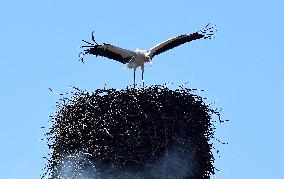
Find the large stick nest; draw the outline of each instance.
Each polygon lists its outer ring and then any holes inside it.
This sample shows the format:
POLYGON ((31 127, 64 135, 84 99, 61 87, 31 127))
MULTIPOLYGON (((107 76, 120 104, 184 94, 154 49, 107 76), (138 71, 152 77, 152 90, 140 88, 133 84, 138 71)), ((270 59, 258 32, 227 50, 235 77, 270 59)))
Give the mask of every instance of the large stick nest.
POLYGON ((99 89, 91 93, 78 90, 72 93, 72 97, 68 99, 62 98, 58 106, 57 112, 51 116, 53 124, 46 136, 48 140, 48 144, 52 152, 47 164, 45 176, 52 178, 209 178, 210 174, 214 174, 214 168, 213 166, 214 158, 211 151, 212 147, 209 141, 214 135, 212 120, 212 115, 219 114, 217 111, 213 110, 203 102, 202 98, 194 94, 191 89, 183 88, 172 90, 162 86, 154 86, 144 89, 127 88, 122 90, 110 89, 99 89))

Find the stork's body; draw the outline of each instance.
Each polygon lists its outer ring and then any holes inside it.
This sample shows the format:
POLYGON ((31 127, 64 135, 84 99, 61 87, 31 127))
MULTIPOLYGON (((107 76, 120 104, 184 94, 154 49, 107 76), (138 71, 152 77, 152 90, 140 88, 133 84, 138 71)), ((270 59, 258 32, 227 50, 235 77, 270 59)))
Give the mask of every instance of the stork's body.
MULTIPOLYGON (((155 46, 148 51, 136 49, 136 51, 133 51, 114 46, 114 45, 104 43, 100 46, 95 40, 92 33, 92 39, 95 43, 95 44, 82 40, 89 45, 80 47, 84 48, 88 48, 83 51, 80 55, 91 54, 98 56, 103 56, 120 62, 127 65, 128 68, 134 69, 134 88, 136 84, 135 81, 135 73, 137 68, 141 66, 142 74, 142 83, 144 88, 144 71, 145 63, 151 62, 154 56, 164 52, 168 50, 190 41, 203 38, 204 39, 209 38, 210 40, 213 35, 213 31, 214 33, 213 27, 208 27, 209 23, 205 28, 195 33, 182 35, 169 39, 155 46)), ((82 61, 83 63, 83 58, 84 57, 80 56, 82 61)))
POLYGON ((136 83, 135 82, 135 78, 136 78, 135 76, 136 68, 141 67, 142 75, 142 85, 144 88, 144 72, 145 64, 146 62, 150 62, 151 60, 149 56, 149 53, 145 50, 136 49, 136 55, 127 63, 127 67, 131 69, 133 68, 134 70, 134 87, 136 83))

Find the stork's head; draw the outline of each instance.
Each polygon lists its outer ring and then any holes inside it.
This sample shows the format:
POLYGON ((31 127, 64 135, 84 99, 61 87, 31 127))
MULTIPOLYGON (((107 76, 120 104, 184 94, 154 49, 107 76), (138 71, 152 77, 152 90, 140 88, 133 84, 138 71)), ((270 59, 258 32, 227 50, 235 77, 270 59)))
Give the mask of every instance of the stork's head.
POLYGON ((137 53, 142 54, 145 56, 144 62, 151 62, 152 59, 150 58, 149 53, 147 50, 141 50, 137 48, 136 51, 137 53))
POLYGON ((152 57, 150 55, 150 51, 147 51, 145 55, 146 58, 147 56, 147 60, 145 61, 152 63, 152 57))

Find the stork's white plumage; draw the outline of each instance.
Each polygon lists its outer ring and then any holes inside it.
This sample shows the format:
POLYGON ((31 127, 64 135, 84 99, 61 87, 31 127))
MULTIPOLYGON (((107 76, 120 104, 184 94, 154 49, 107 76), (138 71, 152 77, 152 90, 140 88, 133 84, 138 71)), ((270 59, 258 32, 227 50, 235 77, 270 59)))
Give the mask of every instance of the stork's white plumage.
POLYGON ((92 32, 92 39, 95 44, 88 42, 84 40, 82 41, 90 45, 82 46, 80 47, 84 48, 88 48, 80 53, 80 57, 83 63, 83 55, 90 54, 97 56, 101 56, 109 58, 117 61, 127 65, 128 68, 134 68, 134 88, 135 86, 135 73, 136 69, 140 66, 142 71, 142 82, 144 88, 144 67, 146 62, 151 62, 154 56, 155 56, 166 51, 185 43, 190 42, 194 40, 201 39, 207 39, 207 38, 211 39, 214 34, 215 30, 214 31, 214 26, 209 26, 209 24, 204 28, 197 32, 190 34, 181 35, 167 40, 158 44, 149 50, 149 51, 136 49, 136 51, 133 51, 114 46, 114 45, 104 43, 99 45, 95 40, 92 32))

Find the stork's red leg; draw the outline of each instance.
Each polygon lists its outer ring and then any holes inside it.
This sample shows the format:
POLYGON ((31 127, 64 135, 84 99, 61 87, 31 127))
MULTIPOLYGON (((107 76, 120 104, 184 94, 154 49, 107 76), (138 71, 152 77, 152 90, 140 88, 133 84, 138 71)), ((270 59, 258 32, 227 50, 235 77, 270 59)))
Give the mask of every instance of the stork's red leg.
POLYGON ((141 66, 142 74, 142 86, 144 89, 144 65, 141 66))
POLYGON ((135 74, 136 68, 134 68, 134 85, 133 83, 135 89, 136 84, 135 81, 135 74))

